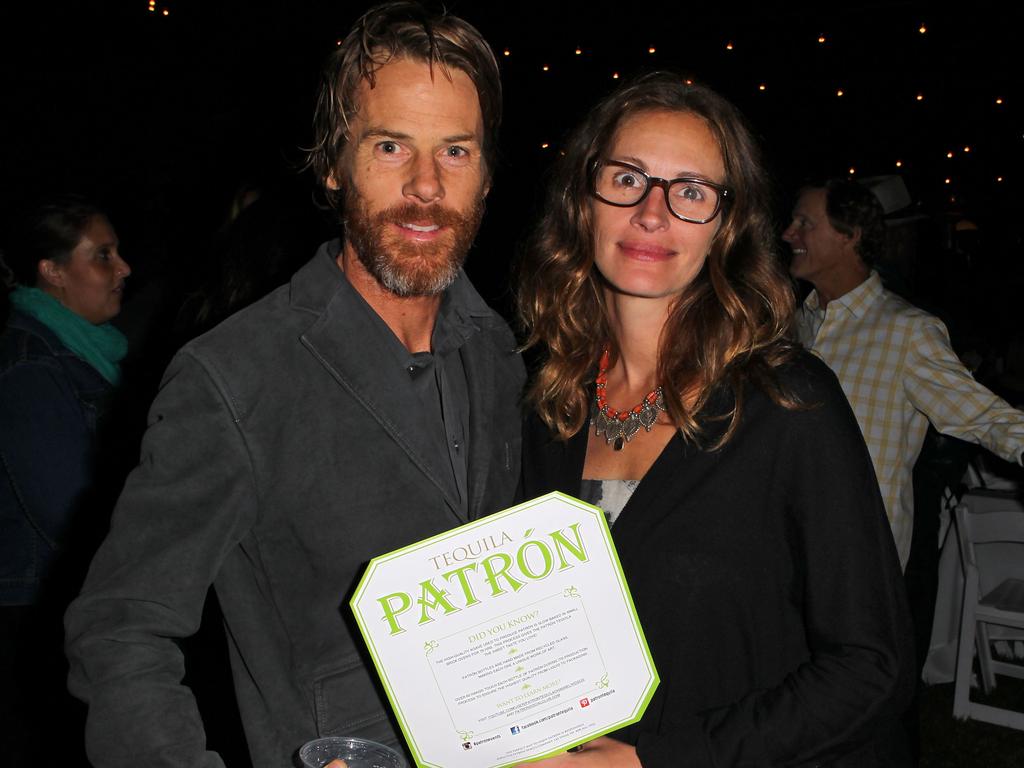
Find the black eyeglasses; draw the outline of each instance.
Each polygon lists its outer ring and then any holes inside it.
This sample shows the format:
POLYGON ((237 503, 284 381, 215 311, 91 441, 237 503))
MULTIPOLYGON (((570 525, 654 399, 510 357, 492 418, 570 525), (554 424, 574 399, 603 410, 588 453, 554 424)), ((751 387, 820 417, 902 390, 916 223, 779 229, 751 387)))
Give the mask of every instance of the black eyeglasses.
POLYGON ((594 160, 591 174, 591 191, 596 198, 607 204, 618 207, 633 207, 645 200, 652 188, 659 187, 663 189, 669 210, 677 219, 697 224, 705 224, 713 220, 733 199, 733 191, 728 187, 701 179, 684 177, 669 180, 651 176, 641 169, 631 164, 618 161, 594 160))

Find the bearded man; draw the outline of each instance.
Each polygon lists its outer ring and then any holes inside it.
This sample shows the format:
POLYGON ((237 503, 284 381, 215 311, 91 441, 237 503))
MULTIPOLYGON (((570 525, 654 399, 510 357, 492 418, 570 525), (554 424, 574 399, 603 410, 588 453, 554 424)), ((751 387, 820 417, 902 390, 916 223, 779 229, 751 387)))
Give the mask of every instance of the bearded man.
POLYGON ((204 728, 191 691, 182 685, 183 663, 178 641, 198 630, 208 588, 213 585, 224 615, 237 699, 254 767, 292 765, 297 748, 317 735, 342 734, 398 745, 399 735, 346 603, 368 559, 510 505, 519 473, 519 392, 524 376, 512 334, 473 289, 460 269, 480 221, 494 163, 502 97, 494 55, 475 29, 455 16, 428 17, 415 3, 390 3, 363 16, 329 61, 315 121, 318 139, 310 163, 344 214, 345 238, 325 245, 291 282, 182 349, 171 364, 151 412, 140 465, 129 477, 107 538, 93 563, 86 585, 66 615, 71 691, 88 703, 87 750, 95 766, 221 766, 220 756, 207 750, 204 728))

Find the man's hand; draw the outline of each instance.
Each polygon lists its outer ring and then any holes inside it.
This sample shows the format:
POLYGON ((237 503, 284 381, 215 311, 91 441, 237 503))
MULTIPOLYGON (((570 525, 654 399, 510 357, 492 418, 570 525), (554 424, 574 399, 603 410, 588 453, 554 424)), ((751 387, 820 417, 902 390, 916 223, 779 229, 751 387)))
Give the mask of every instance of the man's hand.
POLYGON ((637 757, 635 747, 607 737, 603 737, 582 745, 580 750, 535 762, 523 764, 515 768, 643 768, 637 757))

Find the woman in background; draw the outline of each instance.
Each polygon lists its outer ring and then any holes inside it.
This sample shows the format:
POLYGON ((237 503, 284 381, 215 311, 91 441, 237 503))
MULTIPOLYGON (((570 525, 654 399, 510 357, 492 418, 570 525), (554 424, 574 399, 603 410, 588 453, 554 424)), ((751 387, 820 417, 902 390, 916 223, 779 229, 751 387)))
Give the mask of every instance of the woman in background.
POLYGON ((67 549, 81 550, 83 560, 91 554, 88 537, 71 533, 72 528, 105 528, 105 518, 93 521, 75 519, 102 512, 88 507, 86 498, 95 477, 97 428, 107 400, 120 378, 119 364, 126 352, 126 338, 108 322, 118 314, 129 266, 120 255, 117 236, 104 213, 85 199, 65 197, 38 207, 25 219, 3 256, 8 272, 10 312, 0 339, 0 618, 0 683, 4 737, 0 751, 11 766, 38 764, 40 738, 69 765, 81 751, 81 731, 63 717, 65 706, 74 706, 66 692, 61 619, 66 602, 76 593, 85 563, 68 564, 67 549), (66 736, 69 752, 56 746, 66 736))
POLYGON ((522 322, 543 358, 527 396, 532 411, 524 437, 524 488, 528 498, 557 489, 603 507, 662 683, 639 723, 549 762, 554 766, 646 766, 893 765, 894 726, 912 691, 909 624, 899 567, 874 474, 857 424, 831 371, 787 340, 793 302, 789 282, 775 261, 766 176, 753 139, 736 109, 713 91, 661 72, 618 91, 593 110, 567 143, 542 220, 522 264, 519 305, 522 322))

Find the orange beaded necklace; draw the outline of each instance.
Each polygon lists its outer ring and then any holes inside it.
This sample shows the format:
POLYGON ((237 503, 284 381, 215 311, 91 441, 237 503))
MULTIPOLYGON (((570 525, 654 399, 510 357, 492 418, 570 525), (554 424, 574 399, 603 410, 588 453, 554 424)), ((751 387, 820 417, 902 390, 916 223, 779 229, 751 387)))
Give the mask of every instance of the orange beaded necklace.
POLYGON ((597 436, 603 436, 607 444, 613 444, 613 450, 619 451, 636 436, 642 426, 649 433, 657 419, 658 411, 666 412, 661 385, 648 393, 641 402, 629 410, 619 411, 609 406, 606 397, 607 374, 610 358, 610 350, 607 346, 601 355, 596 381, 595 401, 592 411, 592 422, 597 436))

